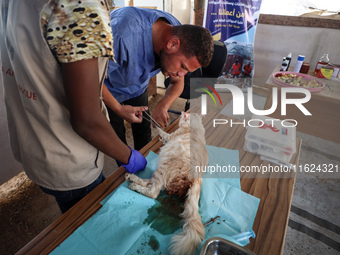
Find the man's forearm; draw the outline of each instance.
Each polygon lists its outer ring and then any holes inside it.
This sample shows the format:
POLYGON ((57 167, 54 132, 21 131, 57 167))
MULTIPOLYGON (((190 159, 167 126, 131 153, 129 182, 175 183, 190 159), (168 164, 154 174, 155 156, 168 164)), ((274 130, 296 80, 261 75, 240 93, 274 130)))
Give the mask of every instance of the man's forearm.
POLYGON ((63 64, 62 69, 63 79, 66 97, 69 106, 70 114, 70 121, 74 131, 92 145, 106 154, 124 163, 124 164, 128 162, 131 153, 130 150, 118 137, 108 121, 102 112, 100 107, 99 88, 98 79, 99 81, 98 64, 97 59, 90 59, 71 63, 63 64))
POLYGON ((166 91, 166 92, 164 96, 159 102, 160 105, 167 110, 170 108, 170 107, 178 97, 182 94, 184 87, 184 78, 178 78, 170 81, 170 84, 166 91))
POLYGON ((104 103, 111 109, 118 114, 120 114, 119 113, 121 109, 121 105, 113 96, 109 90, 106 86, 107 85, 103 84, 102 91, 102 95, 104 103))

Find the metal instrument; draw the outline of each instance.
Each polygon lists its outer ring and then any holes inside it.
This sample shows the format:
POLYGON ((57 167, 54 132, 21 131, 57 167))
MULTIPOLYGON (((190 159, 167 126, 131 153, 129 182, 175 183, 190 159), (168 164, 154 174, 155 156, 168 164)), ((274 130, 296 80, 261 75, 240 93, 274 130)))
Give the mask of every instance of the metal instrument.
POLYGON ((214 217, 216 218, 211 218, 211 220, 203 224, 204 227, 214 222, 219 218, 221 217, 219 216, 214 217))
POLYGON ((152 124, 156 125, 156 126, 164 131, 164 129, 160 126, 158 122, 152 118, 150 114, 148 114, 146 107, 143 106, 143 107, 145 110, 144 114, 145 113, 149 118, 146 118, 142 113, 142 117, 146 120, 150 122, 152 124))

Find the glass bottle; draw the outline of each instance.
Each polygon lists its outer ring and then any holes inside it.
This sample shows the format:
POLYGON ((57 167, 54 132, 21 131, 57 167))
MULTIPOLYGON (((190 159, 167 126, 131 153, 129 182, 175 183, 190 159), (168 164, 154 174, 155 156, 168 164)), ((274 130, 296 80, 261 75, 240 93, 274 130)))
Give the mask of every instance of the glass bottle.
POLYGON ((315 73, 317 75, 319 73, 322 66, 327 66, 327 65, 329 62, 328 54, 324 54, 320 59, 317 64, 315 68, 314 74, 315 73))

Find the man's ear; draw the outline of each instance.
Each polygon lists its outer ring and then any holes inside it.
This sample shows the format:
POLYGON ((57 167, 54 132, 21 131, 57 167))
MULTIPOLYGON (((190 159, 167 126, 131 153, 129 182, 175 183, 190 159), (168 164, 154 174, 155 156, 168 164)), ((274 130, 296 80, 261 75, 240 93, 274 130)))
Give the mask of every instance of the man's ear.
POLYGON ((177 53, 179 51, 180 45, 180 41, 178 37, 173 37, 168 41, 167 46, 168 53, 177 53))

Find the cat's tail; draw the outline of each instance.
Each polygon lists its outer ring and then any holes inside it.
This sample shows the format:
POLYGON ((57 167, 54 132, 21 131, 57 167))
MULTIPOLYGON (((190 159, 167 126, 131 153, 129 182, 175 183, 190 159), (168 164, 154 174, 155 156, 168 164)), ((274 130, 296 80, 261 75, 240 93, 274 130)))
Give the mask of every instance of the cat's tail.
POLYGON ((191 187, 188 191, 187 197, 184 206, 184 210, 181 215, 184 220, 183 231, 180 233, 172 237, 171 242, 170 249, 170 254, 179 255, 188 255, 195 254, 204 238, 204 234, 205 230, 203 225, 201 221, 201 218, 198 212, 198 208, 199 198, 202 180, 201 178, 195 178, 193 183, 191 187))

